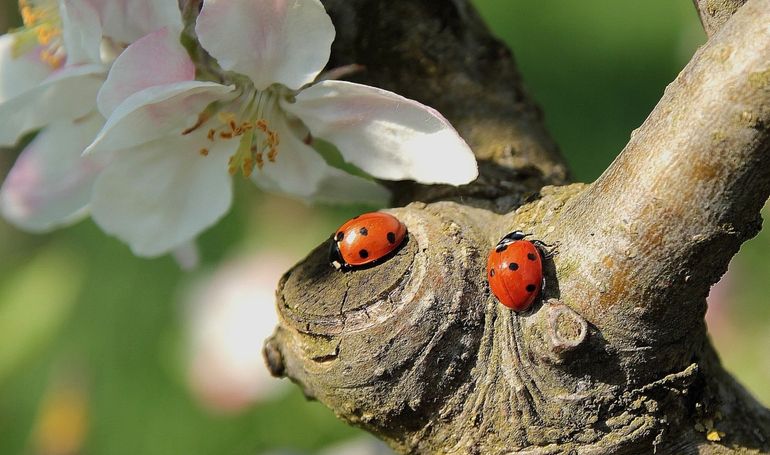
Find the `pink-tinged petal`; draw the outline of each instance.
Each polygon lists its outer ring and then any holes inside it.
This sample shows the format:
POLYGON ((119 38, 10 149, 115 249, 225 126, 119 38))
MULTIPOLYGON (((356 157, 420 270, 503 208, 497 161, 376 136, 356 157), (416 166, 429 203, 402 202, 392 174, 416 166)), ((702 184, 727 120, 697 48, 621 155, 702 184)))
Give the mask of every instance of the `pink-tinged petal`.
POLYGON ((280 117, 274 126, 280 138, 277 155, 274 162, 266 160, 262 169, 254 169, 252 180, 259 186, 268 191, 283 193, 308 201, 343 203, 368 203, 378 205, 386 204, 390 196, 390 192, 377 183, 345 172, 331 166, 311 147, 305 144, 280 117))
POLYGON ((99 65, 86 65, 58 70, 47 79, 33 88, 0 104, 0 145, 13 145, 26 133, 42 127, 50 123, 60 120, 77 119, 95 110, 95 98, 103 80, 103 67, 99 65))
POLYGON ((319 0, 205 0, 196 24, 196 32, 202 45, 218 62, 223 68, 249 76, 258 89, 264 89, 274 83, 280 83, 292 89, 297 89, 314 80, 329 59, 331 45, 335 34, 334 26, 319 0))
POLYGON ((28 52, 17 56, 14 49, 19 38, 19 33, 11 33, 0 36, 0 104, 35 87, 51 74, 52 68, 40 59, 40 48, 35 48, 33 52, 28 52))
POLYGON ((283 102, 283 108, 300 118, 315 136, 327 140, 337 147, 345 159, 375 177, 391 180, 409 179, 428 184, 445 183, 457 185, 467 183, 475 179, 478 174, 475 158, 470 148, 444 117, 434 109, 391 92, 368 86, 341 81, 324 81, 299 92, 294 103, 283 102))
POLYGON ((222 99, 235 88, 208 82, 188 81, 161 86, 147 88, 130 96, 114 109, 107 122, 92 144, 87 148, 85 153, 99 153, 132 147, 169 135, 182 136, 182 132, 196 123, 199 115, 209 104, 222 99))
POLYGON ((227 171, 227 163, 231 150, 226 149, 233 144, 222 140, 209 149, 208 156, 200 155, 200 149, 209 145, 204 133, 196 132, 187 136, 174 135, 116 153, 110 165, 101 173, 94 187, 92 202, 92 217, 103 230, 127 243, 137 256, 158 256, 184 245, 222 217, 230 207, 232 197, 231 178, 227 171))
POLYGON ((102 23, 104 36, 120 44, 129 44, 152 32, 165 27, 178 33, 183 29, 182 19, 177 0, 87 0, 97 11, 102 23))
POLYGON ((214 274, 199 279, 187 293, 186 303, 189 358, 187 373, 189 382, 195 396, 214 411, 223 412, 237 412, 255 403, 274 397, 287 384, 272 377, 263 360, 261 350, 253 347, 262 345, 275 329, 278 319, 275 309, 275 291, 282 273, 296 260, 282 251, 259 253, 247 258, 231 260, 217 267, 214 274))
POLYGON ((105 117, 109 117, 118 105, 131 95, 149 87, 158 86, 191 80, 195 80, 195 66, 184 47, 180 44, 178 34, 163 28, 144 37, 127 47, 115 61, 112 66, 107 78, 98 95, 97 102, 100 111, 105 117))
POLYGON ((67 65, 89 63, 101 63, 100 52, 100 47, 102 39, 102 27, 97 11, 85 0, 61 0, 60 5, 60 11, 62 23, 62 36, 67 56, 67 65))
POLYGON ((190 240, 175 248, 171 253, 172 256, 182 270, 189 271, 197 268, 200 264, 200 252, 195 240, 190 240))
POLYGON ((98 113, 94 112, 86 118, 75 122, 67 121, 56 122, 42 130, 32 142, 23 150, 0 189, 0 210, 5 218, 21 228, 32 231, 45 231, 75 221, 85 214, 91 195, 92 185, 103 164, 94 157, 85 158, 81 156, 83 150, 91 141, 105 120, 98 113))

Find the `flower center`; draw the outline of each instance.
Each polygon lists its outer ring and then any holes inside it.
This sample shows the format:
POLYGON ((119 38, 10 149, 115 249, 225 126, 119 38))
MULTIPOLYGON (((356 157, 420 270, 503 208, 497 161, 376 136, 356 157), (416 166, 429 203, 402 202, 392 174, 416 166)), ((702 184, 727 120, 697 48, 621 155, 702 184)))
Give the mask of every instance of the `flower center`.
MULTIPOLYGON (((210 107, 200 114, 196 124, 182 132, 183 136, 205 125, 211 120, 216 123, 208 127, 207 138, 212 143, 222 140, 227 141, 237 139, 239 143, 235 152, 230 158, 228 164, 228 170, 231 175, 241 172, 245 177, 250 177, 256 167, 261 170, 265 164, 265 158, 270 162, 275 162, 278 154, 278 146, 280 141, 278 133, 270 127, 272 118, 276 115, 278 109, 277 102, 277 95, 271 88, 261 92, 251 88, 226 105, 217 107, 210 107)), ((203 148, 198 151, 202 156, 208 156, 209 148, 203 148)))
POLYGON ((17 33, 18 38, 14 44, 13 55, 17 57, 30 51, 40 45, 40 59, 54 69, 61 67, 66 57, 66 53, 63 46, 61 27, 62 25, 57 2, 52 0, 19 0, 19 8, 24 25, 23 29, 17 33))

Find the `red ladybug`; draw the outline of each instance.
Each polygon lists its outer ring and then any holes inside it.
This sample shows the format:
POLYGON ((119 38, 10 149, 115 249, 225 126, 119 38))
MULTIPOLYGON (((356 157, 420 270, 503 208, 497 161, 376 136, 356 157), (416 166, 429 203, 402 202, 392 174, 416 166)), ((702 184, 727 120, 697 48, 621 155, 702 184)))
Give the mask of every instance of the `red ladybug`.
POLYGON ((519 231, 514 231, 503 237, 489 255, 487 265, 487 277, 492 292, 503 305, 518 312, 527 310, 533 303, 541 291, 543 284, 542 257, 551 257, 550 252, 544 248, 549 246, 538 240, 529 241, 523 239, 529 235, 519 231))
POLYGON ((330 256, 330 262, 337 269, 348 270, 355 267, 371 264, 383 259, 395 251, 403 242, 406 236, 406 226, 399 220, 390 214, 379 212, 373 212, 360 215, 348 221, 340 227, 332 237, 330 256))

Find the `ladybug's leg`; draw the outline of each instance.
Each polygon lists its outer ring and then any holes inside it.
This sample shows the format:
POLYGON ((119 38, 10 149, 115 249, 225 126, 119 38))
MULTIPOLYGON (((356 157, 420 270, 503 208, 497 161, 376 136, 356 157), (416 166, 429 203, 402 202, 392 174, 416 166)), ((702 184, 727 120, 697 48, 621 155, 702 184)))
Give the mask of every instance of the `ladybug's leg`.
POLYGON ((554 255, 558 253, 557 249, 559 244, 548 244, 539 240, 533 240, 531 241, 541 253, 544 259, 551 259, 554 255))

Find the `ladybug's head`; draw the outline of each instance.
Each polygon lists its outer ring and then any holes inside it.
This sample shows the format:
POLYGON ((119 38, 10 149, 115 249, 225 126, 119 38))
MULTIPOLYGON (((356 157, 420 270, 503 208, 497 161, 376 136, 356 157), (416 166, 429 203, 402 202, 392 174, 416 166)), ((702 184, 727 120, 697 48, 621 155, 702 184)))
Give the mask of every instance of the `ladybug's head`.
POLYGON ((330 243, 329 254, 329 262, 335 269, 340 270, 346 270, 350 267, 348 265, 342 257, 338 244, 333 235, 330 243))
POLYGON ((524 232, 516 230, 516 231, 511 232, 506 235, 500 240, 499 244, 508 243, 515 241, 521 240, 533 234, 525 234, 524 232))

